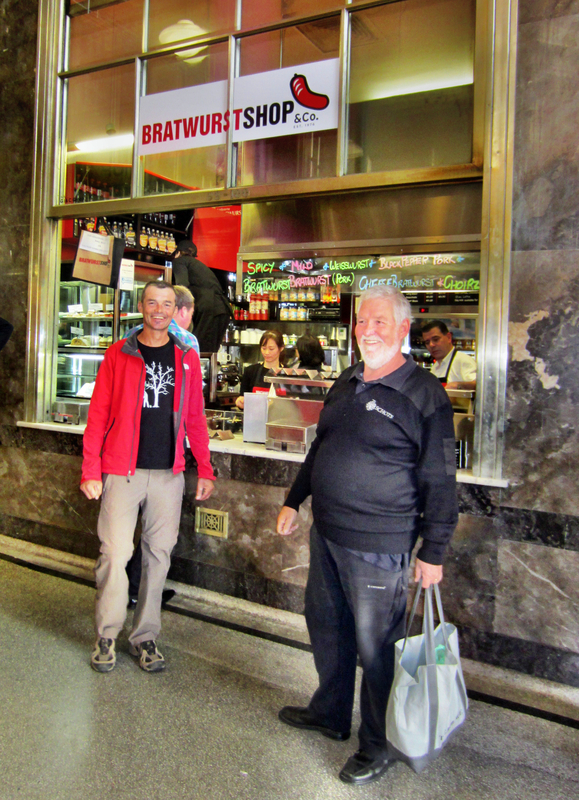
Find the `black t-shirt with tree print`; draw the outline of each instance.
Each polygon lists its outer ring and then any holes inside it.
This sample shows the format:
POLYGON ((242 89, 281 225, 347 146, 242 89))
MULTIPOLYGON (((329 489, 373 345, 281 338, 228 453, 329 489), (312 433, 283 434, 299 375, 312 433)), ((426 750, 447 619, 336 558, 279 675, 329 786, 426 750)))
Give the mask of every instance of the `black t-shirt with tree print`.
POLYGON ((165 345, 158 347, 150 347, 138 342, 139 349, 145 362, 146 377, 140 428, 139 446, 136 466, 140 469, 169 469, 173 467, 175 452, 175 440, 173 418, 175 379, 175 346, 171 340, 165 345))

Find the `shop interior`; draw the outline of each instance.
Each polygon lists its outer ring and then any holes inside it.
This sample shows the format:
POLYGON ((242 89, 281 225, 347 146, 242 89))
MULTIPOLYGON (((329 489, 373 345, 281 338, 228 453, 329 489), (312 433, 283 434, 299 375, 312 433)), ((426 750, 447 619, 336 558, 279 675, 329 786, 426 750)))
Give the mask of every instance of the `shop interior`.
MULTIPOLYGON (((478 307, 477 253, 411 256, 369 255, 337 257, 330 252, 311 259, 239 256, 241 207, 227 207, 68 220, 63 223, 58 329, 56 345, 58 353, 53 410, 54 421, 77 424, 85 422, 96 374, 108 347, 142 322, 137 303, 146 281, 160 279, 171 280, 172 257, 180 241, 191 238, 198 246, 198 258, 213 270, 234 311, 218 353, 201 353, 207 415, 212 434, 224 439, 235 434, 271 449, 306 452, 311 442, 323 398, 340 373, 359 358, 354 332, 357 296, 372 282, 398 282, 412 304, 413 324, 404 348, 422 368, 431 368, 433 361, 422 341, 421 326, 433 318, 445 321, 457 350, 476 358, 478 307), (123 240, 124 258, 135 264, 131 287, 97 285, 75 277, 74 266, 79 237, 83 230, 105 234, 123 240), (282 334, 285 347, 282 373, 269 375, 269 402, 263 389, 241 410, 236 406, 243 370, 261 360, 260 342, 263 332, 274 329, 282 334), (306 333, 315 336, 323 348, 324 362, 318 370, 298 370, 296 347, 299 337, 306 333)), ((467 469, 472 465, 475 391, 448 391, 455 413, 458 467, 467 469)), ((87 198, 93 194, 90 183, 87 198)))

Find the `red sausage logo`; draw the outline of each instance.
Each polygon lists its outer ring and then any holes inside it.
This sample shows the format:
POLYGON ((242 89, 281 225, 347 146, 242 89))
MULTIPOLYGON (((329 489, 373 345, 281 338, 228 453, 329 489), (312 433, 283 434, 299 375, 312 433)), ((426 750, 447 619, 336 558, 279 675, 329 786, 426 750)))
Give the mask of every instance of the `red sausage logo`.
POLYGON ((301 105, 309 109, 322 110, 328 106, 330 101, 327 95, 314 92, 309 88, 306 76, 302 74, 295 74, 290 83, 290 89, 295 100, 301 105))

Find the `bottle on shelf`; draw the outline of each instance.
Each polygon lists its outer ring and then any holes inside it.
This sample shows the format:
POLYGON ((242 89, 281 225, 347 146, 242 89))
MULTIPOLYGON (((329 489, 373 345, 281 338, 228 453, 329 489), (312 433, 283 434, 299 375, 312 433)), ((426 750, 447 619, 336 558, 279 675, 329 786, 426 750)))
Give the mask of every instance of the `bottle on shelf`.
POLYGON ((167 252, 172 255, 175 251, 177 246, 176 243, 175 239, 172 233, 168 236, 167 243, 167 252))
POLYGON ((133 226, 132 221, 128 227, 126 231, 126 243, 127 247, 134 248, 136 245, 136 235, 133 226))
POLYGON ((105 236, 108 235, 107 225, 107 221, 106 217, 103 217, 98 225, 98 233, 105 236))
POLYGON ((154 251, 157 251, 158 236, 157 232, 153 229, 150 234, 149 237, 149 248, 154 251))
POLYGON ((147 230, 143 227, 141 229, 139 240, 140 247, 143 249, 147 248, 148 244, 149 238, 147 230))
POLYGON ((164 253, 167 251, 167 239, 166 234, 162 231, 160 231, 158 240, 157 245, 159 252, 164 253))
POLYGON ((116 220, 113 223, 113 236, 116 238, 122 238, 120 232, 118 224, 116 220))

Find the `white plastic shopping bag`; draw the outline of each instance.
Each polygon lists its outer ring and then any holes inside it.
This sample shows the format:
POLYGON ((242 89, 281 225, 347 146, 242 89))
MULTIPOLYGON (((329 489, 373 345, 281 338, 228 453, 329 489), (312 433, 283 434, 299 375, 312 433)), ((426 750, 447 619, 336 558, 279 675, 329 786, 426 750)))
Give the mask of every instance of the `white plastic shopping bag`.
MULTIPOLYGON (((432 586, 425 590, 423 633, 417 636, 408 637, 395 643, 395 673, 386 713, 386 732, 389 756, 405 762, 417 772, 421 771, 439 754, 451 735, 465 720, 468 702, 460 661, 457 628, 444 620, 439 588, 434 586, 440 624, 434 629, 432 586)), ((410 630, 421 592, 421 582, 416 593, 408 626, 410 630)))

